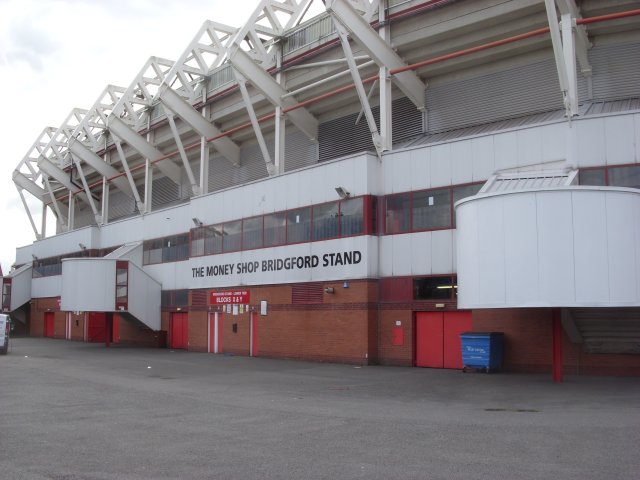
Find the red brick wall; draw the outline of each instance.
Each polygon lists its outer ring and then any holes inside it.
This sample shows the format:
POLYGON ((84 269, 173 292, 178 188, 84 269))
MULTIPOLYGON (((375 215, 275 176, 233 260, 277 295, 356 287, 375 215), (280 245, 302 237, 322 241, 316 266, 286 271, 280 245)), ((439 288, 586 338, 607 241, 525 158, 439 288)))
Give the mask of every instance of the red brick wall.
MULTIPOLYGON (((499 331, 505 333, 504 369, 508 371, 550 373, 552 361, 552 328, 551 309, 497 309, 493 310, 474 310, 473 315, 473 330, 478 332, 483 331, 499 331)), ((640 375, 640 355, 593 354, 585 353, 580 344, 573 344, 564 333, 563 338, 563 368, 565 374, 610 375, 640 375)))
POLYGON ((117 320, 119 323, 119 340, 117 343, 124 345, 142 346, 151 347, 160 347, 163 340, 164 333, 155 332, 149 329, 144 327, 137 322, 128 319, 124 317, 114 314, 114 324, 117 320))
POLYGON ((413 310, 403 309, 384 309, 379 311, 379 347, 378 345, 380 363, 385 365, 412 366, 414 362, 413 310), (403 345, 399 346, 393 345, 393 335, 396 321, 400 321, 403 332, 403 345))
POLYGON ((208 313, 205 311, 197 311, 193 312, 189 312, 188 319, 188 325, 189 337, 188 342, 189 346, 188 349, 192 351, 207 352, 208 343, 207 332, 208 313))
POLYGON ((32 300, 31 310, 29 320, 29 335, 35 337, 42 337, 44 334, 44 313, 50 311, 54 312, 54 338, 65 338, 65 313, 59 311, 58 297, 52 297, 50 298, 40 298, 32 300))

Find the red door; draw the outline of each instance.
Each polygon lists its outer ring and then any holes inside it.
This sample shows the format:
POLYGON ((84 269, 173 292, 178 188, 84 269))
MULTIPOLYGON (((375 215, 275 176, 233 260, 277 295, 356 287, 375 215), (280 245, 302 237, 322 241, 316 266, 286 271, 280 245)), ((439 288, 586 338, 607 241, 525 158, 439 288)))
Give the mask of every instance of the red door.
POLYGON ((93 343, 98 343, 105 342, 107 333, 106 317, 105 313, 101 312, 90 312, 88 316, 87 341, 93 343))
POLYGON ((175 349, 188 349, 188 313, 171 313, 171 337, 170 348, 175 349))
POLYGON ((443 368, 443 312, 418 312, 416 315, 416 366, 420 367, 443 368))
POLYGON ((44 337, 54 337, 55 329, 55 316, 54 312, 45 312, 44 315, 44 334, 43 332, 44 337))
POLYGON ((417 312, 416 317, 416 366, 423 367, 461 369, 462 364, 460 338, 459 334, 472 329, 471 312, 417 312))

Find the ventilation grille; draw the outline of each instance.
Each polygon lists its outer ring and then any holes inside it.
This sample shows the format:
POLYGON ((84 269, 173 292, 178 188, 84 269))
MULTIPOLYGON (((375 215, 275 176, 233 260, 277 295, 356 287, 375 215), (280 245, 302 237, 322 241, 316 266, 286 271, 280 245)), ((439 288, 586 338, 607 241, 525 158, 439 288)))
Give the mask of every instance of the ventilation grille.
POLYGON ((306 284, 292 285, 292 304, 306 304, 323 303, 323 287, 321 283, 308 283, 306 284))
POLYGON ((167 177, 158 178, 153 180, 152 189, 152 209, 154 210, 160 207, 174 203, 180 200, 180 187, 167 177))
MULTIPOLYGON (((312 141, 301 131, 293 131, 287 134, 285 142, 285 171, 292 171, 316 163, 318 157, 317 152, 318 148, 316 143, 312 141)), ((287 130, 293 130, 293 127, 288 126, 287 130)))
POLYGON ((191 293, 191 305, 195 307, 207 307, 208 293, 206 290, 193 290, 191 293))
POLYGON ((595 47, 589 51, 589 58, 592 64, 593 72, 593 91, 595 100, 609 100, 634 97, 640 97, 640 62, 640 44, 627 44, 595 47))
MULTIPOLYGON (((255 144, 247 146, 241 148, 240 159, 240 165, 236 166, 224 157, 216 156, 210 160, 209 171, 209 191, 216 191, 267 177, 267 173, 266 166, 258 145, 255 144)), ((273 156, 273 142, 266 142, 270 155, 273 156)))

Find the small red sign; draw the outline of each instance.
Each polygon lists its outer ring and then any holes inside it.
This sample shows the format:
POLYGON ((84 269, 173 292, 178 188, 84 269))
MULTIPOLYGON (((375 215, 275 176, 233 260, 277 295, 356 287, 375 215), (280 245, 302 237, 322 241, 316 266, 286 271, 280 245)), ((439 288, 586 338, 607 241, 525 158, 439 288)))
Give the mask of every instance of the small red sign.
POLYGON ((242 290, 240 291, 228 291, 210 292, 210 304, 216 305, 223 304, 250 304, 250 292, 247 290, 242 290))

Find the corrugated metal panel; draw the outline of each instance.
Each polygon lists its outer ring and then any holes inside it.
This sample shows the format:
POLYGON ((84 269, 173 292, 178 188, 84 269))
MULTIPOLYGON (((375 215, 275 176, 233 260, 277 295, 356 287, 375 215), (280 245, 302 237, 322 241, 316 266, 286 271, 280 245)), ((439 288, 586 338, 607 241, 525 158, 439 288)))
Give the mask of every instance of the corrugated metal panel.
POLYGON ((428 112, 428 132, 434 133, 516 117, 538 112, 555 110, 563 105, 554 59, 549 59, 544 61, 478 77, 435 87, 426 91, 426 101, 428 112))
POLYGON ((317 163, 318 153, 318 144, 312 141, 302 132, 291 126, 287 126, 287 133, 285 141, 285 171, 290 171, 317 163))
POLYGON ((609 100, 623 98, 640 97, 640 45, 640 43, 630 44, 614 45, 595 47, 589 51, 589 58, 592 64, 593 72, 593 86, 594 100, 609 100))
POLYGON ((166 177, 162 177, 153 180, 152 189, 152 210, 180 201, 180 187, 177 185, 170 179, 166 177))
POLYGON ((328 14, 324 14, 304 25, 300 28, 290 33, 287 33, 283 51, 285 55, 290 53, 303 47, 314 43, 332 34, 335 30, 332 19, 328 14))
POLYGON ((137 207, 134 199, 126 195, 119 190, 112 188, 110 189, 109 206, 109 221, 129 216, 138 213, 137 207))
POLYGON ((423 121, 423 113, 418 110, 408 97, 403 97, 393 101, 392 107, 393 130, 392 135, 394 144, 402 140, 422 133, 424 128, 423 121))
POLYGON ((74 228, 79 228, 90 225, 95 224, 95 218, 92 211, 90 207, 82 202, 79 202, 76 207, 74 214, 74 228))
MULTIPOLYGON (((236 166, 223 157, 217 156, 210 160, 209 171, 209 192, 216 191, 267 177, 268 175, 263 157, 257 144, 246 146, 242 146, 240 156, 241 160, 239 166, 236 166)), ((273 142, 266 141, 270 154, 273 158, 273 142)))
MULTIPOLYGON (((357 124, 355 123, 359 113, 355 113, 337 119, 326 122, 320 125, 319 132, 319 161, 328 160, 363 151, 375 151, 367 123, 363 116, 357 124)), ((393 144, 403 139, 420 134, 423 130, 423 115, 408 98, 403 97, 394 101, 392 105, 393 131, 393 144)), ((374 106, 372 110, 378 129, 380 128, 379 119, 379 106, 374 106)))
POLYGON ((501 174, 491 178, 485 184, 480 191, 480 193, 485 193, 507 191, 515 191, 533 188, 549 187, 570 185, 577 172, 565 170, 548 170, 546 171, 540 171, 524 172, 509 174, 501 174))

